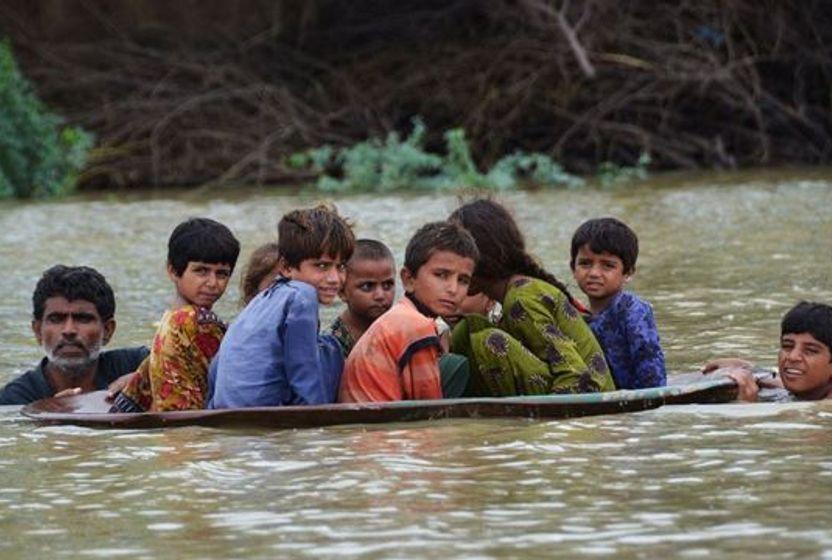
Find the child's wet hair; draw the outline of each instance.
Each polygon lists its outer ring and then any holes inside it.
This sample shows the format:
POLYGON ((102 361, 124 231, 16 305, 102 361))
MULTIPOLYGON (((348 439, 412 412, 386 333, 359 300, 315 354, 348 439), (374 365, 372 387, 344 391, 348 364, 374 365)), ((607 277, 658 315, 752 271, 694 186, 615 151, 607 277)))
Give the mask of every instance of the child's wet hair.
POLYGON ((575 301, 564 284, 542 267, 536 261, 526 250, 524 237, 512 216, 504 206, 490 199, 478 199, 462 205, 453 212, 449 219, 460 224, 469 231, 475 240, 480 255, 473 277, 494 281, 507 279, 515 274, 522 274, 542 280, 560 289, 571 302, 575 301))
POLYGON ((242 276, 240 287, 242 305, 246 305, 257 295, 259 286, 268 273, 274 270, 278 263, 280 255, 277 242, 268 242, 258 247, 251 255, 242 276))
POLYGON ((385 244, 378 240, 362 238, 357 240, 355 244, 355 249, 348 264, 362 260, 379 261, 389 261, 395 265, 395 260, 391 251, 385 244))
POLYGON ((639 252, 638 239, 633 230, 618 219, 609 217, 588 220, 579 226, 572 238, 570 256, 570 266, 574 271, 577 254, 581 247, 588 245, 589 249, 596 254, 606 252, 619 257, 622 261, 624 274, 631 274, 634 269, 639 252))
POLYGON ((450 252, 462 257, 469 258, 476 262, 479 257, 478 249, 475 241, 469 232, 457 223, 446 221, 428 223, 419 228, 411 238, 406 248, 404 265, 412 275, 416 275, 418 271, 430 258, 435 253, 441 251, 450 252))
POLYGON ((214 220, 206 218, 191 218, 176 226, 169 239, 167 261, 177 276, 181 276, 185 271, 189 262, 202 262, 212 264, 229 264, 233 272, 240 250, 240 244, 228 227, 214 220))
POLYGON ((313 208, 294 210, 284 215, 278 225, 278 248, 281 258, 292 268, 298 268, 302 261, 327 256, 338 257, 345 262, 351 258, 355 245, 355 238, 350 224, 338 214, 336 208, 321 204, 313 208))
POLYGON ((784 315, 781 324, 781 335, 809 333, 820 342, 826 345, 832 353, 832 306, 820 303, 801 301, 784 315))

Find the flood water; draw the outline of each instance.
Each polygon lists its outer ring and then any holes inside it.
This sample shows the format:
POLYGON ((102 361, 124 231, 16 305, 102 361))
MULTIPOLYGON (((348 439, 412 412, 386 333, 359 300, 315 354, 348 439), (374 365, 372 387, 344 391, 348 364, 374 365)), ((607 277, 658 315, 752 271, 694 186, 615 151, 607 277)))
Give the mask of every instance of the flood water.
MULTIPOLYGON (((137 431, 111 431, 69 427, 40 427, 21 418, 15 406, 0 408, 0 557, 253 558, 257 557, 466 558, 603 557, 832 558, 832 402, 664 407, 655 411, 550 422, 490 420, 343 427, 281 432, 195 428, 137 431)), ((569 286, 568 247, 572 231, 586 218, 612 214, 628 222, 639 235, 641 250, 632 289, 653 303, 670 370, 689 373, 710 357, 735 355, 774 365, 780 315, 800 298, 832 302, 832 170, 818 171, 667 177, 626 189, 512 193, 503 197, 525 230, 531 250, 569 286)), ((56 263, 92 265, 104 273, 116 289, 118 328, 111 347, 147 343, 172 291, 164 271, 167 237, 176 222, 198 214, 227 223, 244 244, 241 264, 257 244, 273 239, 280 214, 316 201, 319 195, 251 191, 74 198, 59 202, 0 205, 0 258, 4 264, 4 297, 0 302, 0 383, 34 366, 41 356, 29 328, 32 288, 44 269, 56 263)), ((383 239, 401 259, 407 238, 423 222, 444 217, 456 206, 454 195, 408 195, 335 197, 339 210, 354 220, 358 235, 383 239)), ((237 313, 236 283, 216 309, 229 320, 237 313)), ((327 308, 324 325, 338 312, 327 308)))

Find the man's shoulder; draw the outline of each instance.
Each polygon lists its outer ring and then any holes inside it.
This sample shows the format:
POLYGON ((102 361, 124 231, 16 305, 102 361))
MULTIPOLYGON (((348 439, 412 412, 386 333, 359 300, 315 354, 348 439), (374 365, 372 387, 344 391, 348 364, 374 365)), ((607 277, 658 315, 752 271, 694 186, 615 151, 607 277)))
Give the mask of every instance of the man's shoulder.
POLYGON ((127 369, 121 374, 133 372, 138 366, 149 354, 149 349, 144 346, 136 346, 109 350, 102 352, 99 358, 99 370, 122 370, 127 369))
POLYGON ((0 405, 15 405, 26 404, 46 397, 51 396, 51 389, 43 374, 41 363, 38 366, 20 375, 5 385, 0 391, 0 405))

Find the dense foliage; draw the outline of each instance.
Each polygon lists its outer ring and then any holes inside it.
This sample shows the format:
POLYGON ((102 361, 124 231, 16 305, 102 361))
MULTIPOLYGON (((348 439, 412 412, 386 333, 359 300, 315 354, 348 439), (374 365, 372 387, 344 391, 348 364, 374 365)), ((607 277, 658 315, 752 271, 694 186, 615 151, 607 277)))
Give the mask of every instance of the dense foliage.
MULTIPOLYGON (((326 145, 347 163, 365 158, 378 164, 355 170, 355 182, 384 174, 384 184, 401 184, 404 171, 456 167, 475 184, 499 168, 512 175, 516 166, 538 173, 554 160, 573 174, 618 178, 621 165, 641 172, 640 155, 650 153, 650 169, 730 168, 791 163, 832 164, 832 13, 826 0, 686 0, 658 3, 648 0, 370 0, 350 3, 337 0, 207 0, 198 3, 143 0, 103 3, 67 0, 4 0, 0 22, 43 100, 99 135, 99 151, 84 175, 87 186, 177 185, 219 181, 266 183, 316 178, 306 168, 288 166, 290 154, 326 145), (384 147, 390 132, 405 138, 417 114, 430 124, 419 155, 401 139, 395 155, 384 147), (455 150, 443 131, 463 129, 468 150, 455 150), (376 159, 406 155, 416 158, 400 164, 376 159), (444 154, 441 165, 428 155, 444 154)), ((334 173, 326 188, 343 188, 344 176, 334 173)))
POLYGON ((0 197, 16 197, 20 198, 43 197, 65 193, 74 188, 77 173, 83 166, 93 138, 78 127, 62 126, 62 120, 46 108, 36 96, 30 84, 18 69, 8 42, 4 41, 0 43, 0 197))

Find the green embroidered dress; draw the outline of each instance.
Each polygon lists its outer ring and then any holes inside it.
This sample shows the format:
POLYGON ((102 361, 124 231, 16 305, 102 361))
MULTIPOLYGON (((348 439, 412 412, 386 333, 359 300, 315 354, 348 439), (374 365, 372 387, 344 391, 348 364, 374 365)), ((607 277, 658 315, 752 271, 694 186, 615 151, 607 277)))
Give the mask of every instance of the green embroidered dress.
POLYGON ((503 315, 496 327, 481 315, 468 315, 453 331, 452 351, 469 357, 471 380, 470 388, 471 396, 505 396, 556 393, 583 393, 615 390, 615 386, 600 346, 589 327, 562 291, 548 283, 538 279, 524 277, 510 283, 503 303, 503 315))

